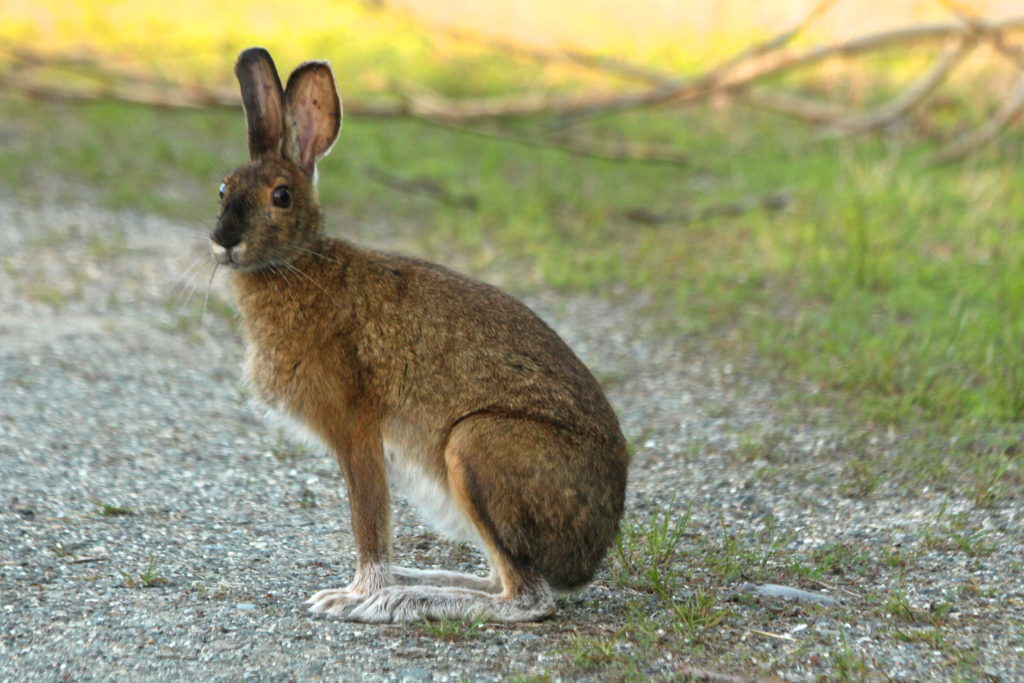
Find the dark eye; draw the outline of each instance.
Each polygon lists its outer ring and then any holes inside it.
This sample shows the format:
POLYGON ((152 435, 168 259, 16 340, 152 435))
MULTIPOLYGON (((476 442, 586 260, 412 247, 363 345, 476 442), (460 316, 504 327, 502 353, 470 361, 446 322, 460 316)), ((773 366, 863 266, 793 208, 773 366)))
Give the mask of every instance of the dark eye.
POLYGON ((274 206, 281 208, 289 208, 291 204, 291 199, 290 192, 287 186, 279 186, 272 191, 272 202, 274 206))
POLYGON ((222 183, 219 188, 219 195, 220 199, 223 199, 226 189, 226 184, 222 183))

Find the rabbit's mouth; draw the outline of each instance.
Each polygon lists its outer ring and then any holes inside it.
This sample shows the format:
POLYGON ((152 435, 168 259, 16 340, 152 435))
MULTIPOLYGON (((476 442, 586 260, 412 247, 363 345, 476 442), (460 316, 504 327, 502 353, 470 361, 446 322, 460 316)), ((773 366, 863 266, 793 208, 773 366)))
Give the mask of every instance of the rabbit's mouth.
POLYGON ((211 251, 214 259, 218 264, 238 268, 244 267, 243 261, 246 249, 246 244, 241 242, 228 246, 223 245, 211 239, 210 244, 211 251))

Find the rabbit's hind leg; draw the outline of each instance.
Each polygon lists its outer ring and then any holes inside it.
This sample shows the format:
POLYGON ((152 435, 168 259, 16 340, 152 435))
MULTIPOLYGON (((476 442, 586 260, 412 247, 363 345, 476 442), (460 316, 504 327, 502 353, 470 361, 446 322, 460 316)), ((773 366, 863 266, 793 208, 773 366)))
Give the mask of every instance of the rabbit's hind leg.
POLYGON ((532 460, 542 454, 529 453, 531 446, 543 448, 544 444, 525 435, 533 430, 531 424, 501 419, 481 418, 460 423, 453 431, 445 452, 448 492, 453 502, 473 524, 482 540, 497 582, 448 572, 419 573, 399 570, 397 580, 428 579, 416 585, 396 585, 377 590, 348 613, 347 619, 376 623, 388 623, 455 618, 505 622, 535 621, 550 615, 556 610, 553 593, 546 580, 532 568, 529 562, 509 551, 509 538, 498 538, 499 531, 514 536, 517 546, 525 540, 517 537, 538 530, 521 524, 520 515, 523 503, 521 480, 513 473, 511 479, 483 472, 490 467, 505 467, 505 457, 520 461, 518 471, 531 467, 521 459, 532 460), (488 502, 503 499, 515 512, 497 524, 494 518, 503 514, 502 508, 488 502), (527 453, 502 453, 510 448, 527 449, 527 453), (484 495, 480 490, 481 486, 495 487, 484 495))

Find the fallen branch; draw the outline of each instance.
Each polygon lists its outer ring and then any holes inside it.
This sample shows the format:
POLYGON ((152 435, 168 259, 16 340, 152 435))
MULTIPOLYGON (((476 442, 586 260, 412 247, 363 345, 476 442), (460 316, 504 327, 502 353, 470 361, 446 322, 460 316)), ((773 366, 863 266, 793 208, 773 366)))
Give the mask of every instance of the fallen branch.
MULTIPOLYGON (((865 52, 894 46, 974 36, 980 31, 991 38, 1001 36, 1004 32, 1024 29, 1024 16, 988 24, 982 29, 973 29, 964 23, 917 26, 891 30, 800 52, 778 52, 778 48, 795 34, 796 29, 791 29, 753 48, 746 49, 700 76, 689 80, 665 79, 644 90, 628 94, 612 93, 566 96, 536 93, 511 97, 451 99, 423 93, 407 95, 399 102, 375 103, 350 100, 344 104, 348 113, 369 116, 409 116, 454 122, 520 117, 541 112, 569 116, 599 113, 608 114, 647 106, 696 101, 718 91, 737 91, 759 81, 836 56, 852 56, 865 52)), ((166 89, 160 93, 126 91, 116 87, 102 87, 97 89, 69 93, 66 98, 77 99, 108 97, 167 107, 237 106, 239 98, 198 88, 166 89)), ((6 86, 39 96, 58 97, 64 95, 58 89, 9 78, 1 82, 6 86)), ((624 74, 622 65, 615 68, 624 74)))
POLYGON ((736 216, 759 209, 774 212, 786 208, 790 202, 789 194, 776 192, 704 207, 697 209, 683 208, 674 212, 660 213, 639 207, 628 210, 625 215, 626 220, 650 226, 655 226, 669 223, 683 224, 725 216, 736 216))
MULTIPOLYGON (((608 113, 646 104, 659 104, 671 101, 692 101, 717 91, 738 91, 760 80, 837 56, 847 57, 908 42, 943 40, 956 36, 960 38, 956 46, 946 50, 932 68, 895 98, 867 113, 853 117, 839 106, 784 93, 761 90, 747 91, 747 101, 811 122, 845 130, 831 135, 867 132, 890 124, 907 115, 937 90, 950 74, 976 47, 978 40, 984 40, 1016 63, 1024 65, 1024 51, 1005 42, 1005 33, 1024 29, 1024 16, 991 22, 967 15, 954 5, 952 0, 941 0, 957 14, 961 24, 939 24, 902 28, 853 39, 840 44, 820 47, 801 53, 773 56, 774 61, 751 65, 751 60, 777 51, 802 31, 808 23, 832 4, 824 0, 816 5, 799 24, 775 37, 744 50, 696 79, 684 82, 620 60, 608 61, 578 54, 568 55, 580 64, 643 80, 654 85, 647 93, 609 100, 588 110, 595 113, 608 113)), ((1001 132, 1019 109, 1012 94, 991 121, 963 140, 936 155, 936 159, 954 159, 991 140, 1001 132)), ((587 113, 587 107, 576 106, 557 112, 572 115, 587 113)), ((534 58, 550 58, 550 54, 532 51, 534 58)))
MULTIPOLYGON (((981 34, 991 40, 1001 40, 1004 33, 1024 29, 1024 17, 1015 17, 973 28, 961 22, 906 27, 855 38, 841 43, 814 48, 800 52, 778 53, 778 49, 799 32, 800 25, 754 47, 746 49, 696 78, 684 81, 668 77, 657 81, 646 91, 625 95, 552 98, 533 96, 514 102, 479 101, 462 103, 460 110, 447 112, 449 119, 512 115, 517 116, 542 110, 549 113, 573 116, 591 113, 612 113, 639 107, 697 100, 718 91, 737 91, 758 81, 773 77, 835 57, 852 57, 863 53, 901 45, 945 41, 956 37, 964 41, 981 34)), ((642 73, 645 80, 655 78, 649 70, 638 68, 623 69, 621 65, 612 68, 619 73, 642 73)))
MULTIPOLYGON (((895 29, 853 39, 837 44, 823 46, 799 53, 783 54, 763 64, 748 66, 746 71, 718 84, 719 89, 733 90, 747 85, 757 80, 772 77, 834 57, 850 57, 867 52, 893 47, 899 45, 944 41, 952 38, 969 39, 975 34, 963 24, 934 24, 895 29)), ((991 24, 986 34, 993 35, 1024 29, 1024 17, 1017 17, 991 24)))
MULTIPOLYGON (((962 23, 952 23, 908 27, 886 31, 796 53, 784 53, 763 59, 763 63, 748 64, 748 58, 764 55, 763 51, 746 49, 695 79, 684 81, 669 79, 657 83, 646 91, 625 95, 550 98, 537 95, 511 102, 488 100, 462 101, 456 110, 434 107, 433 114, 451 120, 522 115, 539 111, 570 116, 592 113, 608 114, 641 107, 697 100, 718 91, 737 91, 757 81, 772 77, 837 56, 849 57, 866 52, 910 43, 914 44, 957 38, 969 38, 978 33, 962 23)), ((987 25, 983 33, 990 37, 1001 36, 1004 32, 1024 29, 1024 17, 1016 17, 987 25)), ((781 41, 776 37, 762 45, 776 45, 781 41)), ((792 29, 780 35, 787 36, 793 33, 792 29)))
MULTIPOLYGON (((498 97, 451 99, 430 92, 398 93, 394 101, 346 100, 345 113, 358 116, 408 116, 519 144, 559 149, 572 154, 619 161, 640 161, 677 164, 687 163, 685 157, 671 151, 629 148, 608 150, 591 144, 548 138, 520 138, 504 132, 464 126, 469 122, 517 118, 539 113, 558 115, 565 121, 652 106, 700 102, 717 93, 744 94, 746 101, 819 124, 848 133, 869 131, 899 120, 921 105, 980 42, 990 43, 1004 56, 1024 68, 1024 51, 1006 40, 1007 33, 1024 30, 1024 16, 992 22, 967 14, 952 0, 942 0, 958 17, 957 23, 941 23, 897 28, 805 50, 791 50, 786 47, 814 20, 834 4, 835 0, 820 0, 790 29, 742 50, 694 78, 682 79, 622 60, 572 50, 544 51, 491 40, 489 45, 536 59, 563 59, 596 70, 642 82, 645 87, 632 92, 613 91, 569 96, 540 92, 498 97), (945 51, 932 68, 890 101, 856 117, 838 105, 752 86, 769 79, 837 57, 851 57, 871 51, 956 39, 956 46, 945 51)), ((196 86, 181 86, 131 71, 112 68, 90 55, 50 57, 5 45, 12 65, 0 79, 1 86, 40 98, 78 100, 109 98, 164 108, 240 107, 239 95, 196 86), (87 78, 92 83, 69 89, 31 80, 32 70, 49 67, 63 69, 87 78)), ((987 123, 937 154, 936 161, 953 160, 996 137, 1022 108, 1018 90, 1014 91, 987 123)), ((449 29, 448 33, 467 39, 464 34, 449 29)))

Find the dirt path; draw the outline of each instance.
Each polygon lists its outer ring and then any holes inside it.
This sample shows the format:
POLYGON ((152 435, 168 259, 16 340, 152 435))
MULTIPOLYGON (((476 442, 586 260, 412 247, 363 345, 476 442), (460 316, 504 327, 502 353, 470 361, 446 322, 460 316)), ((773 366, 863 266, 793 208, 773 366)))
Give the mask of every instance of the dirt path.
MULTIPOLYGON (((329 456, 304 451, 259 422, 240 384, 240 346, 216 280, 203 327, 195 312, 209 276, 203 235, 167 220, 81 207, 42 210, 0 201, 0 680, 115 679, 480 680, 539 674, 557 678, 615 677, 632 667, 648 676, 670 676, 693 666, 739 675, 787 677, 1024 680, 1024 538, 1019 501, 1003 500, 983 510, 967 498, 873 481, 857 464, 862 457, 899 458, 898 442, 881 435, 833 433, 826 417, 785 410, 777 389, 670 339, 657 337, 636 298, 527 294, 527 301, 567 339, 606 385, 636 451, 631 483, 629 524, 641 524, 672 499, 693 516, 673 561, 694 585, 713 586, 725 617, 695 638, 662 633, 651 640, 619 628, 665 610, 614 562, 584 593, 566 598, 556 618, 536 626, 483 626, 453 642, 421 626, 370 627, 309 615, 301 602, 316 590, 346 583, 354 557, 341 480, 329 456), (841 601, 839 605, 797 603, 752 595, 748 583, 784 583, 841 601), (174 303, 183 274, 200 290, 186 304, 174 303)), ((396 557, 407 564, 469 569, 481 566, 475 550, 438 540, 400 502, 396 516, 396 557)), ((515 277, 496 271, 482 274, 516 291, 515 277)))

